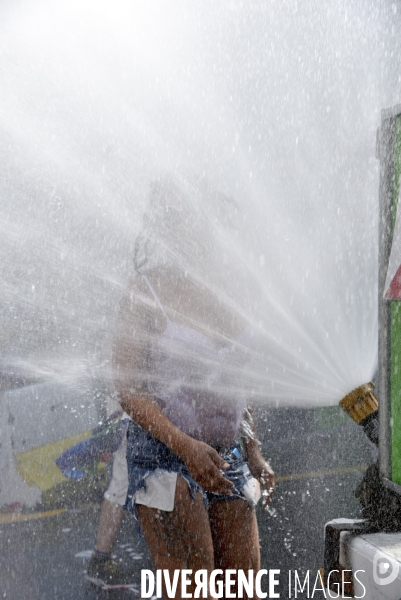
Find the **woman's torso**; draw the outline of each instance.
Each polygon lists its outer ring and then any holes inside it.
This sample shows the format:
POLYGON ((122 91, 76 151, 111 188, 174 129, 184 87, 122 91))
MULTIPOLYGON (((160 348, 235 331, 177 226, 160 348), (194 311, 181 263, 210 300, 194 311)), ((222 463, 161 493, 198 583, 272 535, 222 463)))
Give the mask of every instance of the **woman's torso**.
POLYGON ((190 436, 216 446, 228 446, 236 441, 239 427, 246 401, 246 393, 242 383, 249 353, 247 341, 248 331, 243 322, 224 305, 223 301, 215 298, 206 290, 181 280, 171 282, 167 293, 163 295, 163 281, 150 274, 141 276, 165 320, 165 328, 161 327, 157 334, 150 336, 147 350, 148 386, 162 410, 175 425, 190 436), (169 310, 167 304, 171 304, 178 293, 178 310, 169 310))

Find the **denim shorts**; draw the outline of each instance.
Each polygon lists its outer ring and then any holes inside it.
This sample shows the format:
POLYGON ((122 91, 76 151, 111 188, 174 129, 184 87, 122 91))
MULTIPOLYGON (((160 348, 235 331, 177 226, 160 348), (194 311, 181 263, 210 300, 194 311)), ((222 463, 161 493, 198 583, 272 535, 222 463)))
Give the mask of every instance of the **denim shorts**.
POLYGON ((233 483, 232 495, 220 494, 206 491, 193 479, 183 461, 170 449, 133 421, 128 426, 127 437, 128 492, 124 508, 130 510, 136 517, 136 508, 134 498, 137 491, 146 487, 145 477, 157 469, 161 469, 170 472, 175 472, 187 481, 190 494, 194 501, 196 491, 201 494, 206 507, 213 502, 239 499, 246 500, 242 490, 247 482, 251 477, 248 464, 245 459, 239 443, 231 448, 216 448, 221 457, 230 465, 229 469, 223 471, 225 477, 233 483))

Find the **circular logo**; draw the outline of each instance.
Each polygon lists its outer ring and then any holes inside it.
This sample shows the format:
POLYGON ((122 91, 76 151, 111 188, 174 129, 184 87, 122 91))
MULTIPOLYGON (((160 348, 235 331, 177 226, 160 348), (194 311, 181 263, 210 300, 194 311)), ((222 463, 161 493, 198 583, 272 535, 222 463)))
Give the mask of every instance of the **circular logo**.
POLYGON ((374 556, 373 561, 373 577, 376 584, 381 586, 388 585, 393 582, 397 578, 399 571, 399 563, 388 555, 378 550, 374 556))

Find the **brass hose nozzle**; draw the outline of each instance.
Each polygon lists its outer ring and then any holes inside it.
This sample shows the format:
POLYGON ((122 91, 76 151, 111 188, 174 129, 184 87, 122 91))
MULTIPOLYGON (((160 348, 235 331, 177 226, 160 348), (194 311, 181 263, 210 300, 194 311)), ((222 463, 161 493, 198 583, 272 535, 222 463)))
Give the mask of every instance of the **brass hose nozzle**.
POLYGON ((378 444, 379 429, 378 424, 378 413, 379 403, 373 391, 375 386, 373 382, 369 382, 358 387, 351 392, 341 400, 339 404, 344 411, 359 425, 363 427, 365 432, 374 444, 378 444))
POLYGON ((344 411, 359 425, 364 419, 377 410, 379 405, 376 397, 373 392, 375 386, 373 382, 369 382, 358 387, 351 392, 341 400, 339 404, 344 411))

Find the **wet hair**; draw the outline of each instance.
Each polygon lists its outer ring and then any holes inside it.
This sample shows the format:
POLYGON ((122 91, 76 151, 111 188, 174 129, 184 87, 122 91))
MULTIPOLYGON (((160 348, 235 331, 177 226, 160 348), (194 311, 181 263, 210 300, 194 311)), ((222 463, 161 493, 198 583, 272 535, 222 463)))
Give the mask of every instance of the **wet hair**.
POLYGON ((164 221, 168 219, 168 207, 166 204, 166 198, 172 199, 172 204, 179 199, 183 198, 183 194, 178 185, 171 176, 163 176, 151 182, 148 197, 148 210, 144 212, 142 229, 136 239, 134 251, 134 259, 133 259, 135 270, 139 272, 149 265, 149 260, 154 244, 152 241, 152 231, 155 227, 156 222, 161 220, 164 221))
POLYGON ((134 257, 133 259, 135 271, 139 273, 146 265, 148 262, 148 254, 146 246, 149 245, 149 240, 143 238, 141 234, 139 234, 136 239, 135 243, 134 252, 134 257))
POLYGON ((192 184, 187 181, 178 182, 170 176, 164 176, 150 183, 148 208, 143 217, 143 227, 136 240, 134 251, 134 267, 137 272, 151 268, 151 256, 164 249, 164 254, 168 254, 168 247, 164 243, 161 235, 156 235, 157 224, 163 224, 165 231, 173 232, 180 218, 181 207, 192 202, 207 203, 208 209, 214 216, 215 223, 221 223, 230 228, 234 227, 233 220, 239 211, 239 205, 233 198, 215 189, 205 180, 192 184))

